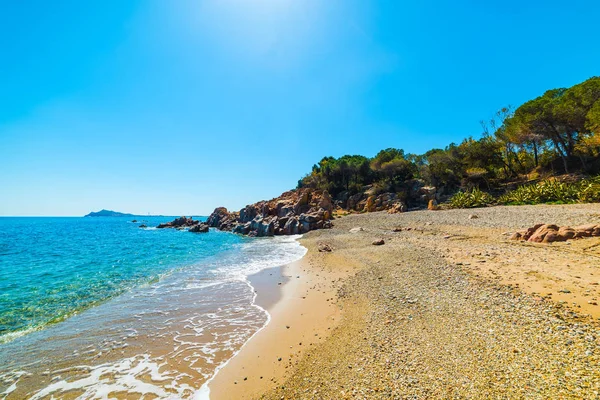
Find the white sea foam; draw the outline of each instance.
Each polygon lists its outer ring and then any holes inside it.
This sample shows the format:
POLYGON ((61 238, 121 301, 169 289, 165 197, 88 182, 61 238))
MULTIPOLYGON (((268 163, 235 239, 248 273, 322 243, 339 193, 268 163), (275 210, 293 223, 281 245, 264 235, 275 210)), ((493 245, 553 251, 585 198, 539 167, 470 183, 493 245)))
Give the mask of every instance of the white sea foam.
MULTIPOLYGON (((210 384, 214 379, 220 370, 224 368, 251 340, 255 336, 269 324, 271 320, 271 316, 268 311, 256 304, 256 292, 250 282, 245 280, 252 290, 253 296, 252 302, 254 306, 260 309, 266 313, 267 319, 263 326, 259 329, 228 359, 216 367, 212 375, 194 394, 192 398, 194 400, 210 400, 210 384)), ((282 266, 301 259, 306 253, 307 249, 299 244, 298 239, 302 237, 300 234, 295 236, 285 237, 281 237, 281 241, 290 243, 292 240, 297 246, 296 251, 287 254, 284 261, 275 266, 282 266)), ((266 269, 270 267, 264 267, 255 272, 266 269)), ((250 275, 246 275, 247 278, 250 275)))
MULTIPOLYGON (((129 321, 133 328, 125 326, 112 337, 103 336, 92 346, 82 347, 72 352, 74 361, 80 363, 65 369, 49 371, 48 376, 53 378, 46 386, 31 395, 31 399, 60 398, 68 391, 79 394, 79 399, 107 399, 116 392, 167 399, 208 399, 210 395, 209 384, 217 373, 261 330, 268 324, 271 318, 267 311, 255 303, 256 293, 247 277, 268 268, 281 266, 302 258, 306 252, 294 236, 252 240, 242 243, 239 250, 199 265, 196 274, 194 266, 173 273, 163 280, 134 291, 109 304, 90 311, 91 319, 111 320, 114 312, 122 319, 129 321), (124 354, 115 361, 101 361, 111 359, 117 354, 124 354), (152 346, 155 339, 165 351, 152 346), (139 347, 140 340, 149 347, 139 347)), ((8 383, 10 392, 16 391, 18 379, 8 383)))
POLYGON ((17 389, 17 384, 21 378, 21 377, 29 375, 29 373, 22 371, 11 371, 13 372, 4 373, 0 374, 0 383, 7 388, 0 393, 0 399, 4 400, 13 392, 17 389))
POLYGON ((160 372, 161 364, 154 362, 148 354, 124 359, 112 364, 106 364, 93 367, 89 366, 80 366, 72 369, 81 369, 90 371, 88 376, 74 381, 60 380, 51 384, 33 395, 32 400, 41 399, 59 393, 75 390, 83 392, 78 399, 108 399, 110 394, 116 392, 122 392, 135 393, 141 395, 153 395, 165 399, 177 399, 189 394, 193 389, 184 385, 179 386, 171 384, 163 385, 167 388, 176 389, 176 394, 168 392, 160 385, 140 380, 141 376, 148 375, 152 382, 161 382, 170 381, 175 382, 177 377, 170 373, 160 372))

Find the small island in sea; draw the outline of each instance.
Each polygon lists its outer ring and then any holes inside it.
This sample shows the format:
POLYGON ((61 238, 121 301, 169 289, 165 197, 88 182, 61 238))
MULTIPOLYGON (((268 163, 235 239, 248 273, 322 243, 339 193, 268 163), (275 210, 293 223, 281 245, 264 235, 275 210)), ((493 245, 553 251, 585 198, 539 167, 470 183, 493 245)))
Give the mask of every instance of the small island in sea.
POLYGON ((104 209, 97 212, 91 212, 83 216, 86 217, 133 217, 137 218, 152 217, 165 217, 165 215, 143 215, 137 214, 125 213, 104 209))
POLYGON ((91 212, 84 216, 85 217, 138 217, 138 215, 136 215, 128 213, 123 213, 115 211, 103 209, 97 212, 91 212))

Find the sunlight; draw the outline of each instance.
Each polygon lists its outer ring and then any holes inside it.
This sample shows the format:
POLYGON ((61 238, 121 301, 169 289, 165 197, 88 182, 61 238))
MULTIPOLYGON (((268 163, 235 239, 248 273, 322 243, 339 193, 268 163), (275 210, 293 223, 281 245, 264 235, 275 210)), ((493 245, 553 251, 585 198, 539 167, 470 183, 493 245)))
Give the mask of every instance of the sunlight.
POLYGON ((191 18, 193 29, 201 34, 204 40, 208 40, 219 46, 226 46, 226 50, 237 52, 248 55, 264 55, 283 50, 293 49, 298 51, 310 44, 320 32, 321 8, 321 2, 314 0, 301 1, 293 0, 208 0, 201 3, 189 3, 185 11, 191 18))

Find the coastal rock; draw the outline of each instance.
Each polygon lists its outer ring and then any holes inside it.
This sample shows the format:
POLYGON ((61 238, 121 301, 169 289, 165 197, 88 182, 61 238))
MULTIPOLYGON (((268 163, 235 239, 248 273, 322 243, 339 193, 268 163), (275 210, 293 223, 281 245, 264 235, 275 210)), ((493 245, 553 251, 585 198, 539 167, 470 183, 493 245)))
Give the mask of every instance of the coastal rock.
POLYGON ((237 213, 230 212, 225 208, 219 207, 210 215, 207 221, 208 225, 223 230, 227 230, 244 235, 259 236, 289 235, 309 232, 316 229, 330 228, 332 225, 330 220, 333 218, 334 204, 332 199, 328 192, 309 188, 304 188, 286 192, 277 198, 267 201, 261 201, 244 207, 237 213))
POLYGON ((184 216, 177 218, 171 222, 159 224, 157 227, 157 229, 171 228, 175 228, 190 227, 200 224, 200 221, 194 220, 192 218, 188 218, 184 216))
POLYGON ((358 207, 359 202, 363 199, 364 195, 363 193, 359 193, 349 197, 347 201, 347 209, 355 211, 363 211, 361 210, 363 209, 358 207))
POLYGON ((375 210, 375 201, 376 197, 372 195, 368 197, 365 206, 365 211, 370 212, 376 211, 375 210))
POLYGON ((209 232, 209 228, 208 224, 204 223, 199 223, 199 224, 194 226, 189 229, 189 232, 198 233, 205 233, 209 232))
POLYGON ((372 245, 376 245, 377 246, 382 245, 386 244, 385 243, 384 239, 378 239, 380 240, 376 240, 372 242, 372 245))
POLYGON ((139 225, 139 228, 147 228, 147 225, 143 224, 139 225))
POLYGON ((214 227, 220 230, 232 230, 237 224, 239 213, 231 213, 224 207, 217 207, 213 212, 208 218, 206 222, 210 227, 214 227))
POLYGON ((600 225, 592 225, 594 224, 572 227, 559 227, 554 224, 537 224, 527 229, 516 232, 511 236, 510 240, 522 240, 537 243, 545 243, 562 242, 573 239, 577 239, 591 237, 600 237, 600 225))
POLYGON ((287 222, 285 224, 283 230, 283 234, 286 235, 293 235, 298 234, 299 229, 298 226, 298 219, 295 217, 291 218, 289 218, 287 222))
POLYGON ((230 215, 226 207, 217 207, 213 212, 207 219, 207 223, 210 227, 214 227, 218 228, 222 220, 223 220, 227 219, 230 215))
POLYGON ((390 214, 394 214, 406 212, 406 206, 404 203, 400 202, 396 203, 392 206, 392 207, 388 209, 388 213, 390 214))
POLYGON ((246 235, 250 232, 251 228, 251 224, 252 223, 248 222, 244 224, 238 224, 233 228, 232 232, 244 235, 246 235))
POLYGON ((439 210, 439 207, 437 201, 434 199, 430 199, 428 203, 428 210, 434 211, 435 210, 439 210))
POLYGON ((540 243, 544 241, 545 237, 551 232, 556 234, 558 230, 558 226, 554 225, 543 225, 537 229, 530 237, 527 241, 540 243))
POLYGON ((321 252, 332 252, 333 250, 333 249, 330 244, 324 243, 320 243, 318 246, 318 251, 321 252))

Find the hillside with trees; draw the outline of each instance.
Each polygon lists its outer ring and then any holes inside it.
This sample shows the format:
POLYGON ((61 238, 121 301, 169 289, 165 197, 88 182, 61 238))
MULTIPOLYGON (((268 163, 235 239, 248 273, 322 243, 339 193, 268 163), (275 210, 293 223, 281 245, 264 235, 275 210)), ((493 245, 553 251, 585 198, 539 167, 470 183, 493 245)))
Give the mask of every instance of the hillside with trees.
MULTIPOLYGON (((549 90, 540 96, 523 104, 517 108, 503 107, 489 121, 481 121, 482 133, 479 138, 468 137, 458 144, 453 143, 442 149, 432 149, 421 155, 407 154, 401 149, 391 148, 383 150, 371 158, 358 155, 346 155, 340 158, 326 157, 313 166, 312 171, 298 182, 298 186, 326 190, 336 199, 344 199, 367 190, 370 194, 395 193, 410 205, 416 202, 411 194, 415 185, 435 187, 439 200, 479 193, 485 197, 483 204, 501 201, 517 204, 529 201, 509 201, 507 196, 514 191, 541 190, 553 185, 553 190, 588 191, 588 196, 582 201, 577 193, 565 198, 565 202, 588 201, 600 201, 597 192, 600 187, 598 179, 589 178, 600 173, 600 77, 593 77, 572 87, 549 90)), ((551 196, 533 198, 529 203, 563 201, 551 196)))

